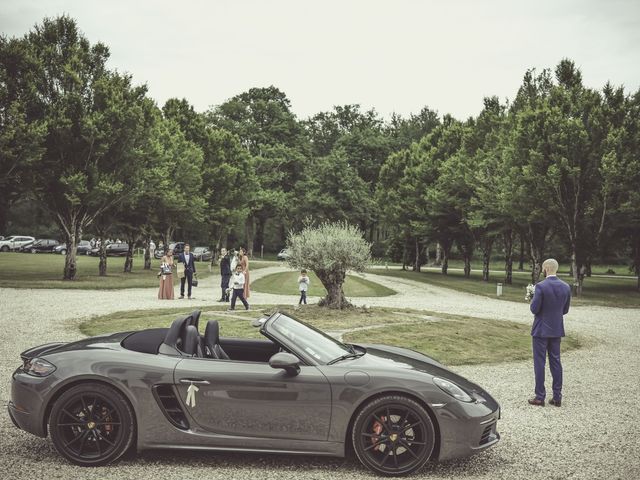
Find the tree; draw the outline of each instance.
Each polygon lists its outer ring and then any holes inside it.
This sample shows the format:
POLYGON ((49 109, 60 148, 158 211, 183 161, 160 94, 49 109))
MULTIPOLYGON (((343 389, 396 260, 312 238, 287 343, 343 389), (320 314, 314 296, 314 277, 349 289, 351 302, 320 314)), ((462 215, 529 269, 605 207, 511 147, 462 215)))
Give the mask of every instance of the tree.
POLYGON ((363 233, 356 227, 344 222, 329 223, 325 222, 316 227, 308 224, 298 233, 290 232, 287 241, 287 246, 289 253, 288 263, 293 269, 308 269, 314 272, 318 277, 327 291, 327 295, 321 301, 319 305, 337 309, 342 309, 351 306, 344 296, 343 285, 347 271, 364 272, 371 259, 371 244, 363 238, 363 233))
POLYGON ((246 223, 247 247, 251 256, 254 247, 259 248, 264 242, 264 232, 268 221, 286 214, 284 208, 288 203, 297 182, 301 177, 303 170, 303 161, 308 148, 304 132, 291 110, 291 105, 286 95, 274 86, 264 88, 253 88, 234 97, 207 113, 207 120, 211 126, 224 129, 236 135, 251 157, 249 170, 255 173, 254 182, 244 187, 251 195, 248 201, 250 208, 246 223))
POLYGON ((74 279, 76 272, 75 247, 84 229, 97 218, 128 195, 136 171, 143 167, 141 150, 153 121, 152 114, 153 104, 146 96, 146 86, 133 87, 130 77, 107 71, 105 64, 109 55, 107 47, 100 43, 93 45, 78 31, 75 21, 65 16, 46 20, 22 39, 24 57, 15 73, 24 81, 9 96, 23 96, 30 102, 25 106, 26 122, 47 125, 41 146, 44 150, 40 159, 31 171, 30 186, 34 195, 54 216, 66 241, 69 253, 65 258, 64 279, 74 279))
POLYGON ((30 90, 24 91, 23 84, 29 78, 23 78, 20 73, 31 70, 28 47, 22 39, 9 39, 0 35, 0 192, 0 232, 6 233, 7 215, 11 206, 20 196, 28 191, 28 182, 25 181, 34 165, 39 161, 44 151, 42 144, 46 130, 44 120, 29 121, 27 108, 34 102, 35 91, 30 90))

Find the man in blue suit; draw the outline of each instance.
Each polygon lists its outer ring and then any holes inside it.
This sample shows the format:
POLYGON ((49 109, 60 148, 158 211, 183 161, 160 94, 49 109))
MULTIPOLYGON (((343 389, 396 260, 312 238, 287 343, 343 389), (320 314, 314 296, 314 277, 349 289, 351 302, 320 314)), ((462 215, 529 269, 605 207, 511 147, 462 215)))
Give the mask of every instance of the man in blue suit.
POLYGON ((529 404, 537 406, 544 406, 546 393, 545 386, 545 365, 547 354, 549 358, 549 365, 552 377, 553 398, 548 403, 560 408, 562 396, 562 366, 560 360, 560 348, 561 338, 565 336, 563 321, 563 315, 568 313, 570 304, 571 292, 570 286, 556 276, 559 265, 555 259, 548 259, 543 262, 542 268, 547 278, 536 285, 534 295, 529 308, 534 315, 534 320, 531 333, 532 339, 535 380, 535 397, 529 400, 529 404))
POLYGON ((184 252, 179 255, 179 262, 183 263, 185 268, 184 276, 181 280, 180 299, 184 299, 185 287, 185 280, 188 286, 188 299, 192 299, 192 289, 193 275, 196 274, 195 259, 194 255, 190 251, 190 244, 185 244, 184 248, 184 252))

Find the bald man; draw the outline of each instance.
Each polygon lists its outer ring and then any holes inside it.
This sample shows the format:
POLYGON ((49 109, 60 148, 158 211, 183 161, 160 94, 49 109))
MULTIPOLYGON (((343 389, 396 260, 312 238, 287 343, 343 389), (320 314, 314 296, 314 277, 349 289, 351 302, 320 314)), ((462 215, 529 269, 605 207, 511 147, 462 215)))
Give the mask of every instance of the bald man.
POLYGON ((561 338, 565 336, 563 316, 569 312, 571 293, 571 286, 556 277, 559 266, 555 259, 548 259, 543 262, 542 269, 547 278, 536 285, 534 295, 529 308, 534 315, 534 320, 531 333, 535 376, 535 397, 528 400, 529 404, 536 406, 544 406, 546 394, 545 385, 545 366, 547 354, 549 358, 549 365, 552 377, 553 398, 548 403, 557 407, 561 407, 563 372, 560 357, 560 348, 561 338))

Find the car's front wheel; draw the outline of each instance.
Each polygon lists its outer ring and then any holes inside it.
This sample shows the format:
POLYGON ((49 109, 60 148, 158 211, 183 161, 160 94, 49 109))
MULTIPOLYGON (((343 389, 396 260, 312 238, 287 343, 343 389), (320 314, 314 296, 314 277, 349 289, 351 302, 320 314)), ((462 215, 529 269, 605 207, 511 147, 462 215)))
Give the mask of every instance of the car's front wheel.
POLYGON ((398 395, 387 395, 373 400, 362 408, 356 418, 352 432, 352 438, 354 449, 358 458, 363 465, 377 473, 390 476, 397 476, 409 474, 422 467, 429 460, 435 445, 435 430, 430 417, 422 405, 407 397, 398 395))
POLYGON ((135 426, 133 411, 124 396, 109 386, 95 383, 77 385, 69 389, 58 398, 53 406, 49 420, 49 429, 54 445, 58 452, 73 463, 83 466, 100 466, 114 462, 130 449, 134 441, 135 426))

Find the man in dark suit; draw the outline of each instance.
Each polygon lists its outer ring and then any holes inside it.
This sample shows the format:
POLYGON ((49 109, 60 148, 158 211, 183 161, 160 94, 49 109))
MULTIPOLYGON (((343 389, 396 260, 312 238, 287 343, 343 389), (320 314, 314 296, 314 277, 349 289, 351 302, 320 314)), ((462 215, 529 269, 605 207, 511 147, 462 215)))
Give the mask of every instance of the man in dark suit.
POLYGON ((188 292, 187 290, 188 299, 191 299, 192 289, 193 275, 196 274, 195 259, 194 255, 190 253, 190 244, 185 244, 183 253, 179 254, 179 262, 183 264, 185 268, 184 275, 180 280, 181 281, 180 294, 180 299, 184 299, 185 287, 185 280, 188 285, 188 292))
POLYGON ((227 292, 229 288, 229 284, 232 273, 231 268, 231 259, 229 254, 226 249, 227 248, 222 248, 221 250, 219 263, 220 261, 221 285, 222 295, 219 302, 229 302, 229 293, 227 292))
POLYGON ((553 398, 548 403, 560 408, 562 396, 562 378, 563 372, 560 360, 560 348, 561 338, 565 336, 563 321, 563 315, 567 314, 570 306, 571 289, 568 284, 557 278, 558 262, 554 259, 548 259, 543 262, 542 268, 547 278, 535 286, 535 292, 529 308, 534 315, 534 320, 531 333, 532 337, 535 383, 535 397, 529 400, 529 404, 537 406, 544 406, 546 393, 545 386, 545 365, 547 354, 549 358, 549 365, 552 377, 553 398))

